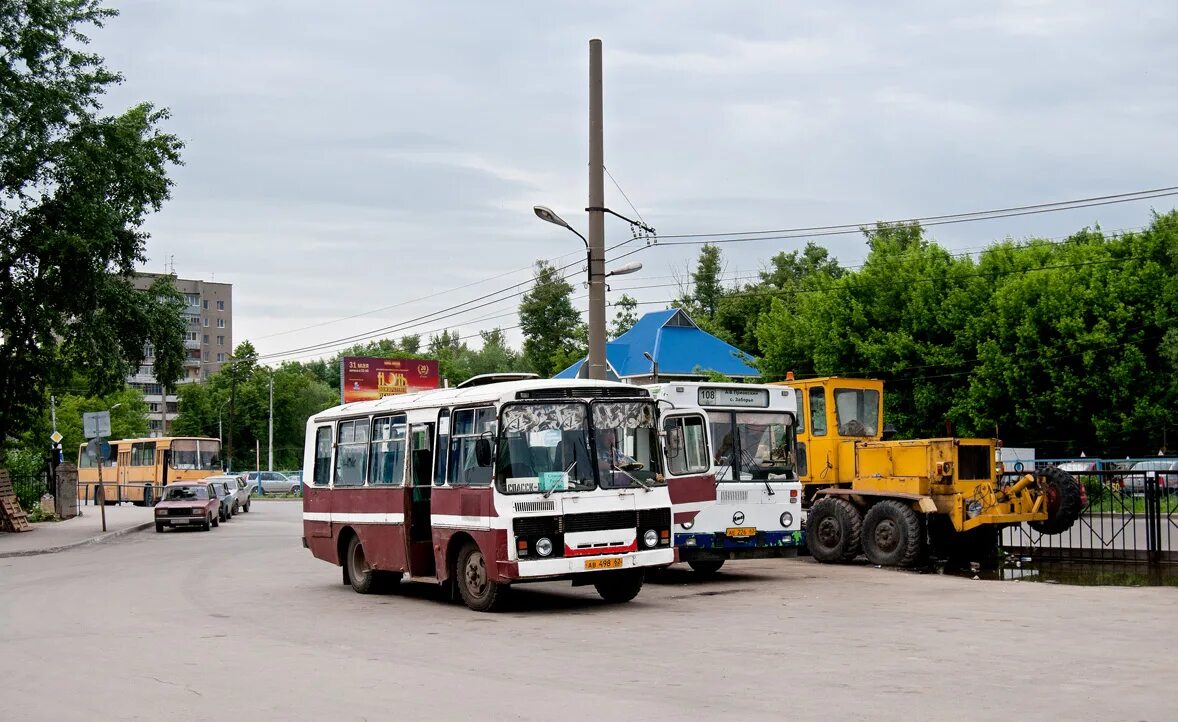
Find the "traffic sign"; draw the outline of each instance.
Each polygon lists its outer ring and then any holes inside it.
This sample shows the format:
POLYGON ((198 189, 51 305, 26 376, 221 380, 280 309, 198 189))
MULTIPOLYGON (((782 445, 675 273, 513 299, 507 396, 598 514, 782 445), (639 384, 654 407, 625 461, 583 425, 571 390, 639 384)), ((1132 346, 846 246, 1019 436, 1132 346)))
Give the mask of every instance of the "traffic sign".
POLYGON ((84 437, 88 439, 92 439, 98 437, 107 437, 111 435, 110 416, 109 411, 101 411, 99 412, 87 412, 83 414, 84 437))
POLYGON ((106 439, 99 437, 91 440, 87 445, 86 450, 88 458, 92 461, 99 462, 109 459, 111 446, 106 439))
POLYGON ((55 444, 59 444, 63 439, 63 435, 59 432, 55 430, 50 436, 51 441, 55 444))

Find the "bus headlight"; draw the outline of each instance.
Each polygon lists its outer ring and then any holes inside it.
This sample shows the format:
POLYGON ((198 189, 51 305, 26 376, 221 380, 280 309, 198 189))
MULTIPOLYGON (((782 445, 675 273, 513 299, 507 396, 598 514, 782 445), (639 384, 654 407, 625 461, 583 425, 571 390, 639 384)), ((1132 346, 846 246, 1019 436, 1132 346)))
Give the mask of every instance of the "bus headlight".
POLYGON ((692 520, 682 522, 680 526, 685 530, 689 530, 693 528, 694 524, 694 520, 692 520))
POLYGON ((794 521, 794 517, 790 512, 786 511, 781 514, 779 518, 780 523, 783 528, 788 528, 792 525, 794 521))
POLYGON ((656 531, 651 529, 644 532, 643 539, 645 546, 649 548, 655 547, 658 543, 658 535, 656 531))
POLYGON ((535 545, 535 549, 538 554, 543 557, 551 556, 553 550, 553 546, 551 540, 545 537, 538 540, 535 545))

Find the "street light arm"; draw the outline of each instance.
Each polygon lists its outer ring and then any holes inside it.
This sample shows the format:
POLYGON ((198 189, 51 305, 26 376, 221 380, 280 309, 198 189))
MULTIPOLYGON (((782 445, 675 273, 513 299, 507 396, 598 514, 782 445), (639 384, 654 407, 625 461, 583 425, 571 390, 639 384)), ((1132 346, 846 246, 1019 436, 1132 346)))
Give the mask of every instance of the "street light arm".
POLYGON ((589 212, 598 211, 611 214, 625 221, 633 226, 635 226, 653 235, 656 234, 655 229, 642 221, 636 221, 627 217, 608 208, 589 207, 584 210, 589 212))

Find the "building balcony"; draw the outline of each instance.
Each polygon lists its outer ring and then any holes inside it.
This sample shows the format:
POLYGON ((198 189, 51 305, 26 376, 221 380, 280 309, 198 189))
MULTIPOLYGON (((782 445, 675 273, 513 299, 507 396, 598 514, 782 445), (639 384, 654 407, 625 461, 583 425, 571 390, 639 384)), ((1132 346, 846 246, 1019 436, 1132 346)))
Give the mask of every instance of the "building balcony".
POLYGON ((184 348, 192 350, 201 348, 201 342, 198 340, 184 340, 184 348))

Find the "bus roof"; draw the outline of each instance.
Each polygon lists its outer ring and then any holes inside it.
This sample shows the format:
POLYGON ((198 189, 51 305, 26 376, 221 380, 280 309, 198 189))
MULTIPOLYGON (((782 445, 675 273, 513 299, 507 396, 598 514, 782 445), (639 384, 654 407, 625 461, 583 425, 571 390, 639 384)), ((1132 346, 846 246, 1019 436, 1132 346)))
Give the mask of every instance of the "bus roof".
POLYGON ((577 379, 534 379, 486 384, 470 387, 453 387, 384 397, 380 399, 346 404, 327 409, 313 416, 314 420, 319 421, 340 417, 356 416, 426 407, 475 404, 516 400, 521 392, 531 392, 552 389, 586 389, 586 393, 576 397, 580 398, 602 396, 588 391, 592 389, 617 389, 610 397, 649 397, 649 392, 642 387, 618 382, 577 379))
MULTIPOLYGON (((139 437, 120 439, 107 439, 108 443, 113 444, 139 443, 150 442, 158 443, 163 442, 171 442, 179 440, 191 440, 219 442, 217 438, 210 437, 188 436, 169 436, 167 437, 139 437)), ((83 442, 79 445, 83 447, 87 446, 87 442, 83 442)))

